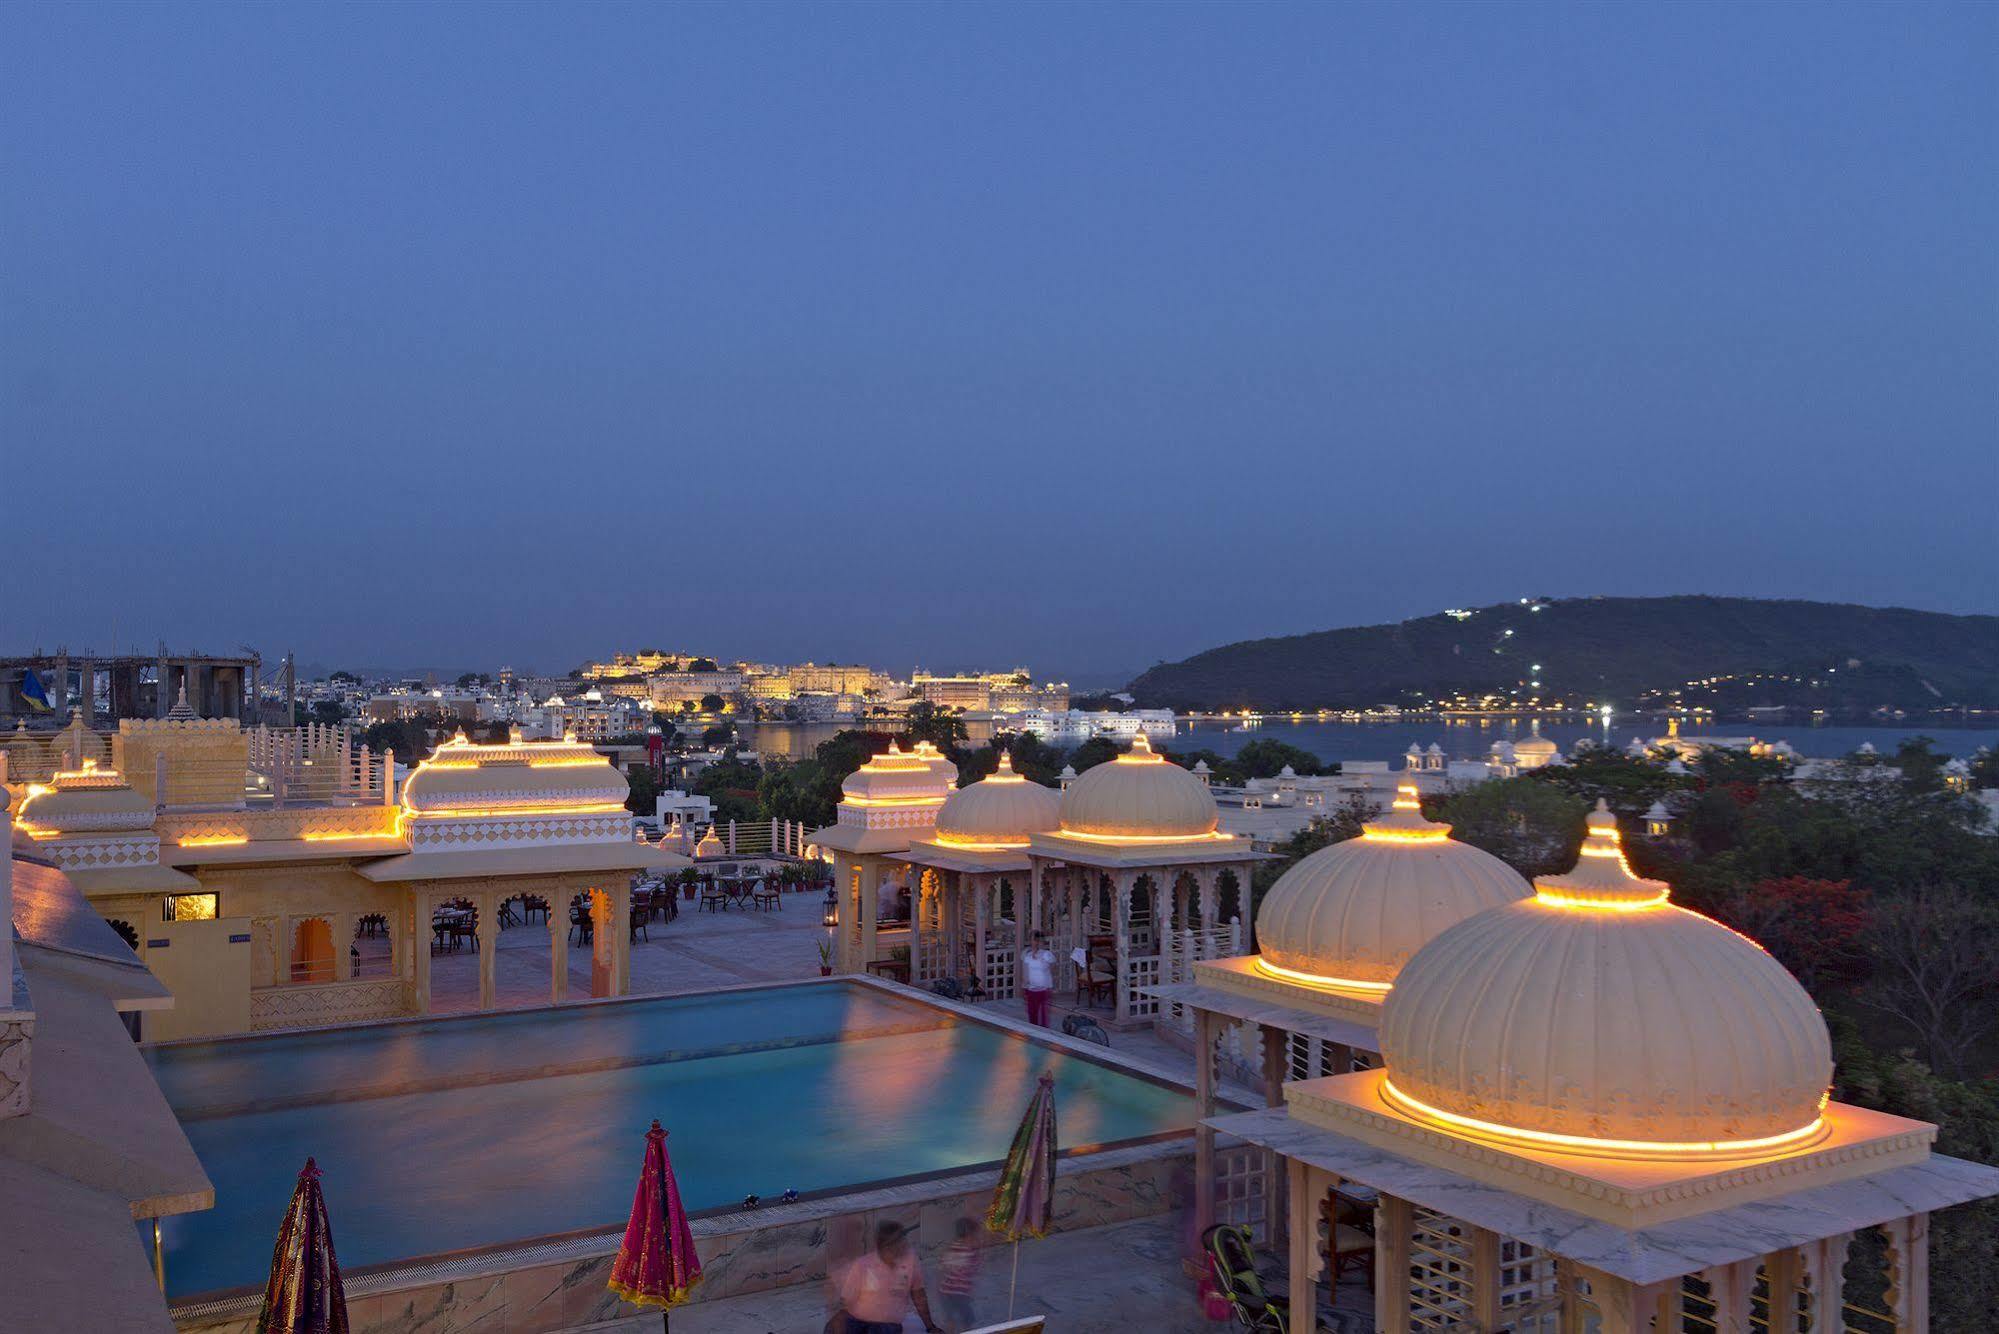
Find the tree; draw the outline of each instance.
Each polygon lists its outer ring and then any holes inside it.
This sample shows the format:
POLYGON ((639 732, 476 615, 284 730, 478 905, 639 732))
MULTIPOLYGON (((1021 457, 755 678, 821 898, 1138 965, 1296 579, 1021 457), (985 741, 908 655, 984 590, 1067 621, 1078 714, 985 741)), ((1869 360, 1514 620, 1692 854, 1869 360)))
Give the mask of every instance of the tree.
POLYGON ((1015 772, 1032 781, 1050 786, 1057 783, 1064 760, 1062 751, 1045 743, 1032 733, 1000 733, 984 748, 971 752, 958 762, 962 783, 976 781, 991 774, 997 767, 1000 753, 1008 753, 1015 772))
POLYGON ((1870 940, 1875 967, 1873 983, 1860 994, 1862 1003, 1900 1020, 1922 1045, 1932 1067, 1961 1077, 1970 1052, 1999 1025, 1999 906, 1972 897, 1956 886, 1937 885, 1876 903, 1870 940))
POLYGON ((1815 998, 1849 986, 1868 973, 1868 954, 1863 937, 1871 923, 1866 895, 1846 881, 1818 880, 1798 875, 1765 880, 1717 905, 1713 916, 1759 943, 1796 977, 1815 998))
POLYGON ((458 687, 467 689, 475 687, 482 687, 491 683, 491 677, 485 673, 469 672, 460 675, 455 682, 458 687))
POLYGON ((392 749, 397 760, 412 765, 427 757, 430 752, 427 729, 421 722, 414 720, 393 720, 371 724, 361 733, 361 742, 377 753, 392 749))
POLYGON ((1942 768, 1949 757, 1936 751, 1934 740, 1926 735, 1906 739, 1898 746, 1894 763, 1899 770, 1903 786, 1911 792, 1926 793, 1941 791, 1944 787, 1942 768))
POLYGON ((656 798, 665 788, 660 773, 649 765, 640 765, 626 772, 630 790, 624 805, 635 814, 650 817, 657 811, 656 798))
POLYGON ((700 702, 700 711, 707 713, 720 713, 725 707, 725 701, 719 694, 709 693, 702 696, 700 702))
POLYGON ((1526 876, 1560 873, 1573 867, 1582 839, 1587 805, 1580 799, 1552 785, 1525 777, 1484 782, 1426 804, 1434 806, 1434 818, 1451 823, 1454 837, 1496 855, 1526 876))
POLYGON ((702 733, 701 742, 704 748, 711 748, 728 743, 734 737, 734 727, 728 724, 718 724, 707 727, 702 733))
POLYGON ((1108 738, 1100 736, 1091 738, 1069 752, 1066 761, 1079 775, 1099 764, 1115 760, 1123 751, 1117 744, 1108 738))
POLYGON ((719 670, 717 663, 713 660, 705 657, 694 659, 686 665, 685 670, 691 673, 712 673, 719 670))
POLYGON ((1974 788, 1983 789, 1999 788, 1999 749, 1980 747, 1970 762, 1971 783, 1974 788))
POLYGON ((1288 765, 1299 775, 1316 775, 1324 771, 1318 757, 1295 746, 1270 738, 1258 738, 1245 743, 1235 757, 1233 768, 1248 778, 1274 778, 1288 765))
POLYGON ((342 669, 332 672, 327 679, 329 683, 357 685, 361 683, 361 678, 354 672, 342 669))
POLYGON ((1605 800, 1613 811, 1627 817, 1636 817, 1667 794, 1691 785, 1691 779, 1671 773, 1665 763, 1649 757, 1639 758, 1615 749, 1594 748, 1574 750, 1566 763, 1530 771, 1529 777, 1561 788, 1592 806, 1599 799, 1605 800))
POLYGON ((963 721, 955 714, 939 708, 929 701, 921 701, 911 706, 904 735, 912 744, 928 740, 945 754, 956 756, 968 734, 963 721))
POLYGON ((1789 761, 1777 756, 1756 756, 1745 750, 1711 746, 1703 748, 1696 757, 1692 766, 1696 775, 1706 784, 1745 784, 1756 785, 1780 781, 1788 776, 1791 766, 1789 761))

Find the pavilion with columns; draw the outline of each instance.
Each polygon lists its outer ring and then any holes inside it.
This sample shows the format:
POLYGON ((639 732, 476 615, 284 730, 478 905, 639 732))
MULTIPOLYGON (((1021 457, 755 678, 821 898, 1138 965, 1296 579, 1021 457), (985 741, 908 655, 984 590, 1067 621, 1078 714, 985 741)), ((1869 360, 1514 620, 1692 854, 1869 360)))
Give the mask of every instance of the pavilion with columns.
MULTIPOLYGON (((1259 918, 1263 954, 1206 967, 1187 1004, 1215 1003, 1201 1026, 1204 1044, 1216 1037, 1215 1017, 1261 1023, 1267 1042, 1303 1016, 1348 1016, 1354 1047, 1373 1045, 1381 1059, 1293 1079, 1273 1060, 1274 1107, 1215 1116, 1211 1060, 1196 1060, 1203 1077, 1197 1198, 1288 1250, 1293 1328, 1311 1329, 1322 1277, 1336 1276, 1356 1254, 1370 1270, 1376 1330, 1596 1331, 1927 1330, 1929 1212, 1999 1193, 1999 1170, 1933 1154, 1934 1126, 1830 1101, 1831 1045, 1823 1019, 1796 979, 1750 939, 1671 902, 1668 885, 1636 876, 1625 862, 1614 817, 1598 803, 1575 870, 1522 887, 1463 861, 1444 895, 1432 876, 1385 873, 1378 894, 1361 889, 1366 878, 1320 872, 1268 897, 1259 918), (1254 1191, 1225 1192, 1213 1136, 1272 1165, 1254 1191), (1235 1000, 1255 993, 1266 1008, 1246 1017, 1235 1000)), ((1395 825, 1314 855, 1386 856, 1394 844, 1440 849, 1443 835, 1405 814, 1395 825)))
MULTIPOLYGON (((19 784, 12 831, 17 850, 62 870, 177 998, 172 1010, 147 1016, 145 1037, 167 1039, 430 1013, 434 914, 446 908, 477 942, 478 1009, 497 1006, 496 955, 503 904, 547 904, 550 1002, 567 1000, 572 899, 589 921, 591 996, 623 995, 629 985, 629 902, 633 877, 685 867, 688 859, 636 840, 625 777, 591 747, 573 740, 474 744, 460 737, 442 744, 396 788, 385 756, 382 782, 356 793, 329 789, 322 799, 278 802, 260 787, 236 719, 127 720, 108 759, 136 762, 145 787, 112 764, 73 755, 44 780, 19 784)), ((338 767, 341 753, 318 757, 338 767)))

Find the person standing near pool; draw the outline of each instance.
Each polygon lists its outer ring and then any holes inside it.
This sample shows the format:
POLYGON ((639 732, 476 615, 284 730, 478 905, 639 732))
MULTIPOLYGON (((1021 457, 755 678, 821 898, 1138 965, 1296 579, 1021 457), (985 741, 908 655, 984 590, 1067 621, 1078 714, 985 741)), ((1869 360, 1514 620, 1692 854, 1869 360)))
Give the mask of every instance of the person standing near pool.
MULTIPOLYGON (((930 1312, 921 1268, 904 1226, 887 1220, 877 1228, 875 1249, 851 1262, 841 1276, 838 1287, 845 1334, 900 1334, 912 1304, 928 1334, 943 1334, 930 1312)), ((828 1330, 841 1328, 837 1317, 828 1330)))
POLYGON ((1045 933, 1037 932, 1033 935, 1031 947, 1021 958, 1022 980, 1022 991, 1028 1022, 1048 1028, 1050 1000, 1054 984, 1053 973, 1055 956, 1049 947, 1045 933))

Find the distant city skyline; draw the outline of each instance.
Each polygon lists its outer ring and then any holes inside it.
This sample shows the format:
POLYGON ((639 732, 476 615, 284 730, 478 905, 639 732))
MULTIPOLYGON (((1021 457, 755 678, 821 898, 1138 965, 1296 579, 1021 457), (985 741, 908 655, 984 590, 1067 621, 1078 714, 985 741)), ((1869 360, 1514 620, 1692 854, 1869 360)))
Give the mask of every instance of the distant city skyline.
POLYGON ((1911 7, 900 7, 277 8, 12 6, 0 15, 0 205, 0 439, 7 441, 9 559, 0 565, 0 649, 252 646, 330 665, 505 664, 546 672, 653 642, 758 658, 955 667, 1016 665, 1094 685, 1217 645, 1540 595, 1714 593, 1999 612, 1999 78, 1999 8, 1911 7))

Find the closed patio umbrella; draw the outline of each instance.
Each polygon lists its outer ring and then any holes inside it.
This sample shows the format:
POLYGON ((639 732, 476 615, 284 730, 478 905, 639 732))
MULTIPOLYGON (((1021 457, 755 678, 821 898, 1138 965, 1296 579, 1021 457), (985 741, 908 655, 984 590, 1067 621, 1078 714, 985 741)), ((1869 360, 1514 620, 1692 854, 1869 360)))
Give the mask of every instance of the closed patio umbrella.
POLYGON ((270 1275, 256 1326, 258 1334, 347 1334, 348 1324, 344 1290, 320 1183, 321 1173, 310 1156, 300 1173, 274 1248, 270 1275))
POLYGON ((1057 1149, 1056 1118, 1052 1075, 1043 1072, 1010 1148, 986 1222, 988 1229, 1014 1241, 1013 1267, 1009 1285, 1009 1315, 1011 1319, 1018 1271, 1019 1242, 1022 1236, 1044 1237, 1052 1225, 1054 1168, 1057 1149))
POLYGON ((634 1305, 662 1308, 662 1329, 670 1329, 670 1308, 683 1300, 702 1274, 690 1227, 665 1147, 666 1133, 656 1119, 646 1134, 645 1157, 626 1231, 608 1283, 610 1290, 634 1305))

